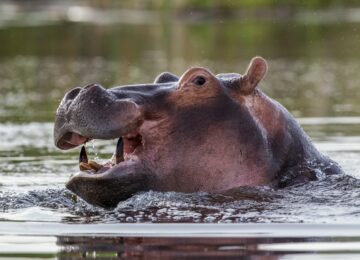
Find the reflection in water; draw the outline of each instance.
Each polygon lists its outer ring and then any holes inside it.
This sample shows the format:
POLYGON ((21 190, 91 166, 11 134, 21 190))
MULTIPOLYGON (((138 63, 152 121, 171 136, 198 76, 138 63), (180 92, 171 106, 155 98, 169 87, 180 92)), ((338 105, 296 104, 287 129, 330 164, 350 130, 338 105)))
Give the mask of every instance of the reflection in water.
MULTIPOLYGON (((116 259, 120 258, 143 259, 177 259, 181 258, 194 259, 204 258, 219 259, 251 259, 255 260, 295 259, 358 259, 360 255, 359 246, 360 242, 359 237, 293 237, 278 237, 274 236, 262 237, 250 232, 251 236, 235 237, 221 235, 213 236, 198 235, 194 237, 184 236, 124 236, 85 235, 29 236, 10 236, 6 235, 0 237, 0 258, 13 259, 33 258, 70 259, 116 259)), ((173 229, 181 229, 181 226, 174 226, 173 229)))
POLYGON ((326 238, 238 238, 210 237, 183 237, 102 237, 63 237, 57 237, 57 245, 61 247, 58 255, 59 259, 66 259, 70 257, 109 258, 114 258, 118 257, 125 258, 148 259, 173 259, 184 258, 197 259, 207 257, 214 259, 242 259, 257 260, 296 259, 307 256, 307 259, 318 259, 322 257, 327 260, 330 255, 338 259, 356 258, 360 256, 358 247, 359 243, 359 238, 338 238, 334 239, 326 238), (310 258, 315 253, 316 257, 310 258))
POLYGON ((306 241, 306 239, 295 239, 291 240, 283 239, 273 239, 219 238, 194 238, 168 237, 164 238, 148 237, 61 237, 57 237, 57 244, 61 249, 59 255, 61 259, 66 259, 70 256, 85 257, 94 257, 98 258, 107 257, 136 258, 147 259, 177 259, 181 257, 196 259, 204 257, 211 257, 215 259, 239 258, 246 255, 248 259, 278 259, 279 254, 275 252, 268 252, 257 249, 260 243, 264 243, 306 241))

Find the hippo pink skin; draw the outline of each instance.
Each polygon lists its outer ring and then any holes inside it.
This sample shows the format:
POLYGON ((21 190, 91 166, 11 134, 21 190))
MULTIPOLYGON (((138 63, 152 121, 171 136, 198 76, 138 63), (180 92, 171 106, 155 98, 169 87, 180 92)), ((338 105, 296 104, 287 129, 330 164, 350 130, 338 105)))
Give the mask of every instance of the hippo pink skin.
POLYGON ((104 207, 114 207, 120 201, 128 198, 138 191, 154 190, 159 191, 194 192, 201 191, 218 193, 242 186, 268 185, 274 187, 283 187, 316 179, 327 174, 340 173, 341 170, 336 163, 319 153, 305 133, 290 113, 281 105, 264 94, 257 86, 267 72, 267 63, 262 57, 256 57, 251 60, 245 75, 231 73, 214 75, 206 68, 190 68, 179 78, 171 73, 165 72, 159 75, 153 84, 140 84, 106 89, 97 84, 71 90, 66 94, 57 110, 54 132, 55 145, 61 149, 69 149, 80 145, 91 139, 107 139, 122 138, 124 161, 119 163, 109 163, 95 175, 93 171, 82 171, 72 176, 66 187, 89 203, 104 207))

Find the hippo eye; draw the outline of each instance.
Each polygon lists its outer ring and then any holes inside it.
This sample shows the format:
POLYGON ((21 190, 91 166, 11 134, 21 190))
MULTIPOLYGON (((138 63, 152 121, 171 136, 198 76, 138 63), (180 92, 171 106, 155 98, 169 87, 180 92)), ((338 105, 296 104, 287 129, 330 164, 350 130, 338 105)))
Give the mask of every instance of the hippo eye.
POLYGON ((193 80, 193 84, 194 83, 199 86, 202 86, 206 81, 206 79, 202 76, 198 76, 193 80))

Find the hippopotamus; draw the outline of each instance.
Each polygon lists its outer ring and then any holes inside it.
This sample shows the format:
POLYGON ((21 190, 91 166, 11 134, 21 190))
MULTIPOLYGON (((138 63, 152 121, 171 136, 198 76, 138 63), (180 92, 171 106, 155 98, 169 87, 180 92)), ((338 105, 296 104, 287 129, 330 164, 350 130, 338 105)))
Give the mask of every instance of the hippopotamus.
POLYGON ((88 160, 86 150, 82 147, 80 155, 80 171, 71 177, 65 186, 89 203, 103 207, 113 207, 138 192, 151 190, 160 191, 170 191, 190 193, 200 191, 212 193, 219 193, 243 186, 268 186, 279 188, 318 179, 329 174, 342 173, 338 164, 319 152, 293 116, 280 104, 263 93, 258 86, 268 71, 267 61, 260 57, 254 57, 250 62, 245 74, 231 73, 213 74, 209 69, 201 67, 191 67, 180 77, 168 72, 164 72, 157 76, 153 83, 128 85, 106 89, 99 84, 92 84, 82 87, 77 87, 66 93, 57 110, 54 131, 54 139, 56 147, 66 150, 82 145, 93 139, 118 139, 113 157, 102 165, 88 160))

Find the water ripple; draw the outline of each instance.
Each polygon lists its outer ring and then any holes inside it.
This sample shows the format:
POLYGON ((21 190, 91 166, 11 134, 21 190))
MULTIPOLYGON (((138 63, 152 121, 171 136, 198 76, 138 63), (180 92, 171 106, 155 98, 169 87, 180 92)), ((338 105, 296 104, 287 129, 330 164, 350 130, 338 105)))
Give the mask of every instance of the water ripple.
POLYGON ((195 193, 159 192, 151 191, 138 193, 127 200, 120 203, 115 209, 107 210, 92 206, 78 198, 74 197, 70 192, 64 189, 54 189, 36 190, 23 193, 0 192, 0 200, 2 211, 0 218, 8 220, 38 220, 43 217, 42 221, 51 221, 49 214, 59 221, 74 223, 153 222, 151 223, 178 222, 235 223, 246 223, 250 222, 265 223, 360 223, 359 217, 360 197, 360 180, 347 176, 330 176, 323 180, 277 190, 266 187, 243 187, 232 190, 224 194, 195 193), (34 214, 41 209, 42 214, 34 214), (26 207, 27 214, 22 213, 26 207))

